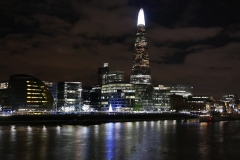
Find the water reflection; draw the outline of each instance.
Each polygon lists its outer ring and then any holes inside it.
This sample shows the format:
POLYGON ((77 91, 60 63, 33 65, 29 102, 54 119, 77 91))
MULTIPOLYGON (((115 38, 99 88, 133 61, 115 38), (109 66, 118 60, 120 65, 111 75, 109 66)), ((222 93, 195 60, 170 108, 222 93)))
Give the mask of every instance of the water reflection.
MULTIPOLYGON (((114 154, 115 144, 114 146, 115 138, 115 124, 113 123, 108 123, 105 131, 106 134, 105 135, 106 141, 105 142, 106 158, 108 159, 112 159, 114 158, 114 154)), ((116 132, 118 132, 117 130, 116 132)))
POLYGON ((176 120, 164 120, 160 121, 131 122, 119 123, 109 123, 98 125, 87 126, 55 125, 22 125, 0 126, 0 159, 17 159, 21 160, 30 159, 93 159, 153 159, 237 159, 240 146, 238 143, 240 139, 239 121, 228 122, 206 123, 184 122, 176 120))

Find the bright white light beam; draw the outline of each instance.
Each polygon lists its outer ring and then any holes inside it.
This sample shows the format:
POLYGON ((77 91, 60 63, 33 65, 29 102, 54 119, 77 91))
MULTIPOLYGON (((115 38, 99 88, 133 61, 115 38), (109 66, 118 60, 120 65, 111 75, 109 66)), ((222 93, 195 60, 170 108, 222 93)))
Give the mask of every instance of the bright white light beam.
POLYGON ((141 8, 138 14, 138 21, 137 25, 140 25, 141 24, 145 26, 145 22, 143 9, 141 8))

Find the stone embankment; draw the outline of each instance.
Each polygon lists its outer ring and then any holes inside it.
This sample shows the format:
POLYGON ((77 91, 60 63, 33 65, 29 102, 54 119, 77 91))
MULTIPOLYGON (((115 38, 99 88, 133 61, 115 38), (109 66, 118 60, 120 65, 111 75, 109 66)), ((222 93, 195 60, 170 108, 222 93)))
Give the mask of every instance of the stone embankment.
POLYGON ((105 114, 99 113, 93 113, 91 114, 63 114, 41 115, 23 115, 1 116, 0 119, 0 124, 64 124, 72 120, 92 120, 104 123, 107 122, 122 122, 141 121, 162 120, 182 120, 198 118, 198 116, 185 114, 181 114, 161 113, 140 113, 136 114, 134 113, 104 113, 105 114))

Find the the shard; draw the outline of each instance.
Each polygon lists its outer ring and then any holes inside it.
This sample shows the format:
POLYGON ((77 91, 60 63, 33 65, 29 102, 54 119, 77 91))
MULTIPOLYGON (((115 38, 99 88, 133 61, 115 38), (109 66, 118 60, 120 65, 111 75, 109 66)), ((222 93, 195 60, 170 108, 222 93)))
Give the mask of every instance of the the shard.
POLYGON ((142 8, 141 8, 138 15, 137 30, 135 44, 133 58, 133 63, 131 75, 130 79, 130 83, 139 84, 151 84, 151 76, 149 62, 149 58, 147 44, 147 40, 146 36, 145 27, 144 13, 142 8))

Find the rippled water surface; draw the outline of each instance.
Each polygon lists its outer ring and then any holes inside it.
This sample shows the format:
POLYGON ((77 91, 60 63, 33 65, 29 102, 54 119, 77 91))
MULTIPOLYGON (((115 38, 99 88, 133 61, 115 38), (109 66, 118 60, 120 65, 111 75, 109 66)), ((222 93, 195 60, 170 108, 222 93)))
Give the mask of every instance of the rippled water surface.
POLYGON ((183 160, 190 159, 194 160, 199 159, 205 160, 210 159, 214 159, 218 160, 223 159, 235 160, 240 159, 240 122, 236 121, 207 123, 185 122, 173 120, 166 120, 164 121, 152 121, 136 122, 114 123, 107 123, 99 125, 86 126, 74 125, 4 125, 0 126, 0 160, 75 160, 116 160, 158 160, 179 159, 183 160))

